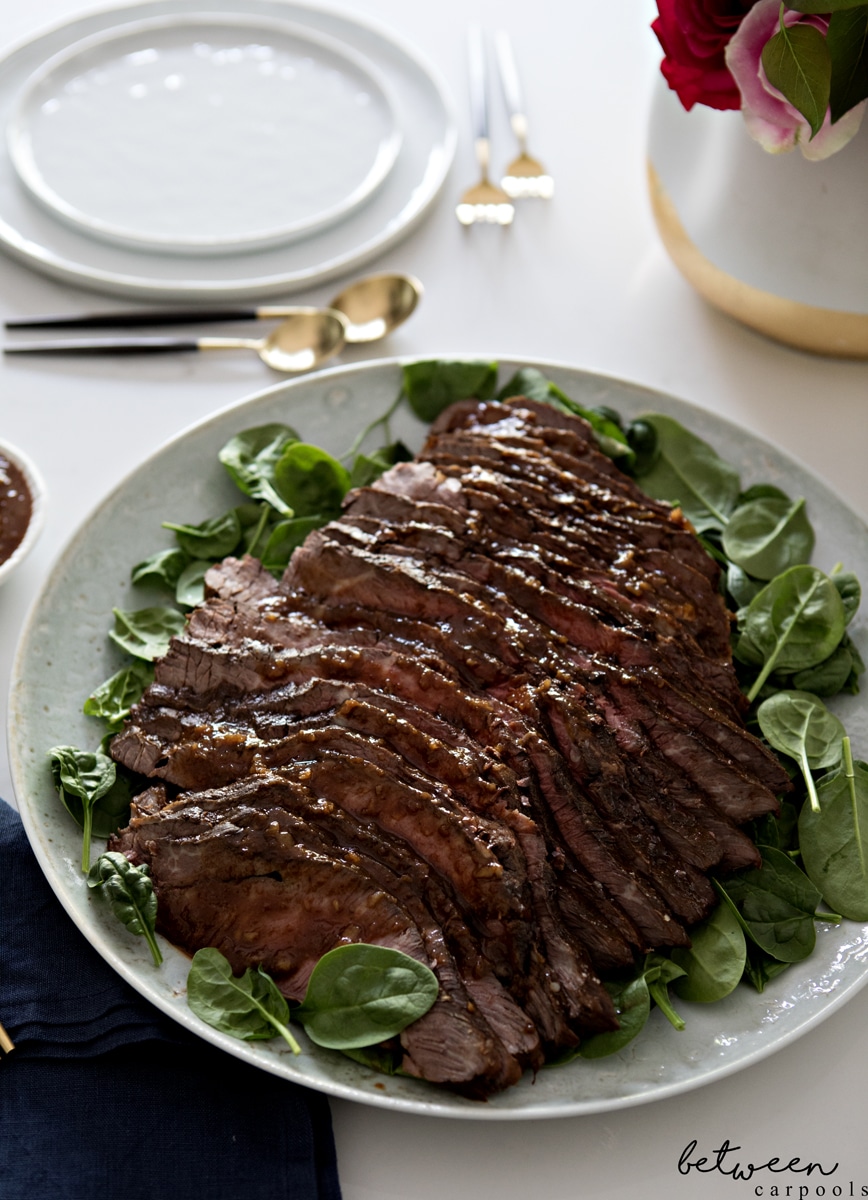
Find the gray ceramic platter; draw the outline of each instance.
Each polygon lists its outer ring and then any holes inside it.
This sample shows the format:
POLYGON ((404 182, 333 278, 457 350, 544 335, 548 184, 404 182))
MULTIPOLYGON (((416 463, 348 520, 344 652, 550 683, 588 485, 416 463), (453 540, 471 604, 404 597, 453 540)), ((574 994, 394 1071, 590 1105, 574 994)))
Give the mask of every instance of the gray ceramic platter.
MULTIPOLYGON (((45 752, 54 744, 94 745, 101 734, 95 722, 80 713, 83 699, 121 664, 106 636, 113 606, 141 607, 152 599, 130 589, 129 568, 169 541, 161 520, 200 521, 237 503, 237 495, 216 457, 228 437, 248 427, 278 420, 292 425, 306 438, 339 455, 357 432, 386 408, 400 388, 401 361, 387 360, 331 370, 273 387, 213 416, 172 440, 129 475, 88 518, 58 560, 31 612, 16 657, 10 702, 10 759, 17 800, 32 845, 49 882, 78 927, 100 954, 147 999, 186 1027, 238 1057, 278 1075, 332 1095, 405 1112, 481 1120, 540 1119, 599 1112, 662 1099, 717 1080, 777 1052, 836 1011, 868 981, 868 925, 820 926, 815 955, 783 973, 760 995, 742 985, 725 1001, 709 1006, 682 1004, 687 1030, 677 1034, 656 1010, 642 1035, 618 1056, 545 1070, 486 1103, 472 1102, 411 1079, 378 1075, 335 1053, 314 1047, 299 1033, 305 1053, 295 1058, 275 1042, 244 1043, 216 1032, 193 1016, 184 1000, 188 958, 166 945, 164 966, 155 970, 143 939, 131 937, 87 890, 79 867, 80 833, 60 805, 51 784, 45 752)), ((760 480, 779 483, 792 495, 804 495, 819 538, 814 561, 827 571, 838 561, 868 579, 868 531, 862 521, 811 472, 763 441, 716 416, 677 399, 624 382, 556 364, 531 364, 501 359, 501 380, 523 365, 539 365, 565 392, 586 405, 607 404, 629 418, 645 410, 673 415, 740 468, 744 485, 760 480)), ((861 756, 868 745, 868 709, 862 699, 849 697, 836 705, 861 756)), ((407 415, 399 415, 392 428, 411 445, 420 445, 424 427, 407 415)), ((864 624, 857 616, 853 632, 864 647, 864 624)))

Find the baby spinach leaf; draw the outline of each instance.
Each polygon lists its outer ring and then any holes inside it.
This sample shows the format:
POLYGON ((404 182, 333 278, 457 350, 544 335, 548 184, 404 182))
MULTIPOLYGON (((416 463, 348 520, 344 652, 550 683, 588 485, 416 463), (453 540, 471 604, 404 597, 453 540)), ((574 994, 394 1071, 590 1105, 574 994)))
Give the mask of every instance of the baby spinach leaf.
POLYGON ((262 549, 267 541, 278 514, 272 506, 264 502, 256 505, 243 505, 236 509, 242 529, 242 546, 244 553, 261 558, 262 549))
POLYGON ((851 572, 833 571, 830 577, 841 597, 844 609, 846 624, 850 623, 858 610, 861 602, 861 585, 857 577, 851 572))
POLYGON ((55 746, 49 752, 52 780, 64 806, 83 831, 82 850, 82 869, 86 874, 90 866, 90 845, 92 836, 107 836, 127 821, 129 813, 130 790, 126 777, 118 775, 115 763, 101 751, 90 752, 71 746, 55 746))
POLYGON ((300 1053, 300 1047, 289 1029, 289 1006, 273 981, 260 967, 255 971, 250 967, 239 977, 234 976, 228 960, 215 947, 198 950, 193 958, 187 980, 187 1002, 192 1011, 209 1025, 240 1040, 268 1040, 279 1034, 287 1043, 295 1055, 300 1053))
POLYGON ((684 975, 684 970, 670 959, 658 954, 648 954, 637 977, 625 982, 606 982, 604 985, 612 998, 619 1023, 617 1030, 592 1035, 584 1039, 578 1047, 561 1054, 545 1065, 560 1066, 579 1058, 592 1059, 605 1057, 619 1052, 639 1034, 649 1018, 653 1001, 675 1028, 682 1031, 684 1022, 672 1007, 668 992, 669 983, 684 975))
POLYGON ((354 459, 350 473, 350 488, 368 487, 389 468, 399 462, 411 461, 413 454, 400 440, 379 449, 370 455, 358 454, 354 459))
POLYGON ((551 400, 550 382, 541 370, 535 368, 520 368, 497 393, 497 399, 502 401, 517 396, 523 396, 536 401, 547 403, 551 400))
POLYGON ((684 971, 684 975, 674 980, 673 986, 676 993, 681 999, 692 1002, 709 1003, 723 998, 736 988, 744 972, 747 951, 744 933, 736 916, 728 906, 721 903, 708 918, 690 931, 691 945, 688 949, 676 948, 671 951, 672 960, 684 971))
POLYGON ((274 477, 275 486, 296 517, 310 517, 318 514, 326 521, 339 513, 343 498, 350 486, 350 477, 345 467, 336 459, 320 448, 304 442, 295 442, 288 446, 275 466, 274 477))
POLYGON ((793 502, 775 497, 762 497, 736 508, 723 533, 722 545, 727 557, 753 577, 763 580, 770 580, 788 568, 809 561, 815 540, 813 528, 808 520, 803 498, 793 502))
POLYGON ((350 485, 352 489, 370 486, 374 482, 389 468, 390 464, 382 457, 375 453, 371 455, 358 454, 354 459, 350 472, 350 485))
POLYGON ((83 710, 85 714, 106 721, 110 733, 118 732, 129 714, 131 707, 140 700, 145 689, 154 679, 154 667, 139 658, 120 670, 96 688, 84 703, 83 710))
POLYGON ((814 915, 821 897, 819 891, 788 855, 770 847, 759 847, 763 859, 762 866, 728 878, 725 885, 715 882, 719 892, 730 901, 746 934, 761 948, 778 961, 789 963, 803 960, 812 953, 816 940, 814 915))
POLYGON ((218 517, 209 519, 198 525, 177 524, 170 522, 163 522, 163 528, 174 531, 179 547, 189 559, 204 559, 219 560, 232 553, 239 545, 242 535, 241 524, 237 510, 234 508, 218 517))
POLYGON ((753 485, 739 494, 736 503, 737 508, 761 499, 773 498, 790 503, 790 497, 783 491, 774 485, 763 483, 753 485))
POLYGON ((852 660, 851 672, 841 690, 855 695, 859 693, 860 688, 859 679, 866 669, 864 661, 858 648, 849 635, 845 635, 840 645, 850 653, 852 660))
POLYGON ((824 698, 835 696, 844 688, 850 678, 854 668, 854 658, 849 647, 844 644, 845 638, 842 642, 828 658, 815 666, 796 673, 791 680, 793 688, 802 691, 809 692, 824 698))
POLYGON ((801 670, 818 664, 828 657, 839 644, 845 629, 844 606, 837 588, 827 576, 815 567, 800 565, 789 569, 766 585, 739 615, 739 638, 736 644, 736 655, 742 662, 762 668, 747 696, 752 702, 773 670, 801 670))
POLYGON ((605 984, 612 997, 619 1023, 618 1030, 591 1035, 583 1040, 575 1053, 570 1052, 569 1061, 577 1056, 588 1059, 605 1057, 620 1051, 638 1035, 647 1022, 651 1007, 651 998, 644 972, 637 977, 624 984, 605 984))
POLYGON ((423 360, 403 366, 403 392, 412 411, 422 421, 431 422, 452 403, 469 398, 484 400, 493 397, 497 379, 497 363, 488 361, 463 361, 423 360))
POLYGON ((660 454, 659 441, 656 430, 652 424, 642 418, 638 418, 629 423, 625 432, 627 441, 634 454, 634 460, 632 466, 632 473, 637 479, 649 473, 657 463, 660 454))
POLYGON ((345 1049, 341 1052, 347 1057, 360 1064, 387 1075, 402 1075, 407 1074, 400 1068, 403 1061, 403 1052, 401 1046, 394 1039, 385 1044, 345 1049))
POLYGON ((737 608, 746 608, 763 586, 762 582, 753 579, 739 566, 734 563, 729 563, 726 568, 725 577, 726 591, 734 602, 737 608))
POLYGON ((819 811, 814 811, 805 805, 799 819, 800 846, 806 872, 825 900, 849 920, 868 921, 868 765, 851 757, 849 738, 844 738, 844 766, 823 778, 818 785, 819 811))
POLYGON ((147 864, 135 867, 123 854, 116 852, 106 852, 99 857, 89 872, 87 882, 89 889, 101 889, 108 900, 115 917, 133 934, 143 936, 147 941, 155 966, 159 966, 163 960, 155 936, 157 902, 147 864))
POLYGON ((753 941, 747 940, 747 958, 745 970, 745 978, 753 984, 757 992, 762 993, 766 984, 775 978, 789 967, 789 963, 777 961, 758 947, 753 941))
POLYGON ((321 1046, 343 1050, 371 1045, 394 1036, 426 1013, 437 999, 439 988, 436 976, 427 966, 396 950, 370 944, 346 944, 331 950, 320 959, 312 973, 302 1006, 293 1013, 301 1021, 312 1040, 321 1046))
POLYGON ((621 415, 619 412, 607 405, 594 405, 588 411, 595 416, 598 417, 619 429, 623 433, 625 432, 621 415))
POLYGON ((799 762, 808 792, 811 808, 817 811, 819 806, 812 772, 835 766, 840 762, 842 741, 846 731, 839 719, 827 709, 820 699, 811 693, 799 691, 781 691, 762 702, 757 710, 757 720, 764 736, 773 748, 799 762))
POLYGON ((156 606, 134 611, 114 609, 115 625, 108 635, 115 643, 134 657, 152 662, 166 653, 172 636, 182 632, 187 621, 184 615, 175 608, 156 606))
POLYGON ((553 383, 549 383, 549 402, 571 414, 579 416, 586 420, 592 427, 596 442, 601 452, 616 461, 620 467, 626 471, 634 470, 636 455, 619 421, 615 421, 608 415, 612 410, 588 408, 573 400, 553 383))
POLYGON ((269 533, 268 539, 259 556, 264 567, 275 575, 281 575, 287 566, 293 550, 301 544, 310 532, 320 527, 325 523, 323 518, 319 516, 299 517, 278 522, 269 533))
POLYGON ((641 476, 641 487, 652 497, 679 506, 698 532, 725 529, 741 489, 739 477, 734 467, 727 463, 704 441, 688 431, 672 418, 658 414, 647 414, 644 418, 654 429, 657 435, 659 454, 653 467, 641 476))
POLYGON ((219 459, 240 490, 254 499, 266 501, 285 517, 293 517, 293 512, 276 490, 274 484, 274 468, 288 446, 299 439, 297 433, 290 427, 281 424, 273 423, 245 430, 226 443, 219 453, 219 459))
POLYGON ((798 851, 798 822, 799 808, 794 804, 782 799, 778 814, 767 813, 754 820, 746 827, 746 831, 755 844, 769 846, 785 852, 798 851))
POLYGON ((205 587, 204 582, 205 574, 213 564, 210 560, 193 560, 185 568, 179 577, 176 585, 175 596, 176 602, 183 607, 191 609, 203 601, 205 587))
POLYGON ((187 555, 179 548, 169 548, 157 552, 135 566, 131 573, 131 583, 136 584, 145 584, 161 586, 174 593, 177 581, 188 560, 187 555))
POLYGON ((676 1030, 683 1031, 686 1024, 672 1006, 667 986, 685 975, 685 970, 671 959, 659 954, 651 953, 646 958, 644 974, 652 1000, 676 1030))

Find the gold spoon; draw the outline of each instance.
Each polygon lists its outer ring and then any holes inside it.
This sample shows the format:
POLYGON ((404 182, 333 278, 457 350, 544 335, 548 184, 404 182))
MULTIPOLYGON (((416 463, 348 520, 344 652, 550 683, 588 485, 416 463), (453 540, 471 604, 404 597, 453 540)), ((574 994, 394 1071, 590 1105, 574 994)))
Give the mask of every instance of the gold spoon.
POLYGON ((423 293, 422 283, 414 277, 402 274, 385 273, 362 278, 351 284, 330 302, 329 307, 342 313, 347 320, 346 341, 351 344, 364 343, 380 339, 407 320, 414 311, 423 293))
POLYGON ((253 349, 270 368, 283 373, 298 373, 315 369, 342 349, 346 340, 346 320, 341 313, 330 309, 296 308, 264 339, 218 337, 206 337, 190 339, 178 337, 121 337, 86 339, 67 339, 6 345, 3 349, 5 354, 39 354, 46 353, 100 355, 239 349, 253 349))
MULTIPOLYGON (((346 317, 345 342, 350 343, 368 342, 383 337, 405 321, 416 308, 423 291, 421 283, 412 276, 394 273, 386 273, 361 278, 348 285, 327 307, 339 311, 346 317)), ((293 306, 275 305, 232 309, 156 309, 12 319, 5 322, 6 328, 98 328, 152 326, 255 319, 284 319, 310 310, 293 306)))

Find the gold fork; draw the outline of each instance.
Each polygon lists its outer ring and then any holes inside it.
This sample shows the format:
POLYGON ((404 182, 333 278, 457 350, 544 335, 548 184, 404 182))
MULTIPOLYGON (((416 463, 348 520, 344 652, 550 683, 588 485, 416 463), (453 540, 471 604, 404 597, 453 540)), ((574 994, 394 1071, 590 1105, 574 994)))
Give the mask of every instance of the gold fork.
POLYGON ((506 168, 501 185, 510 198, 534 198, 549 199, 553 196, 554 185, 552 177, 548 175, 540 162, 527 153, 527 122, 518 73, 510 39, 505 31, 500 30, 495 33, 495 48, 499 72, 511 126, 519 145, 519 154, 506 168))
POLYGON ((465 191, 456 208, 456 215, 461 224, 468 226, 478 223, 494 224, 504 226, 511 224, 514 216, 514 207, 505 191, 493 184, 488 177, 490 157, 487 92, 484 46, 480 27, 472 25, 468 31, 468 57, 471 111, 473 127, 475 155, 481 171, 480 181, 465 191))

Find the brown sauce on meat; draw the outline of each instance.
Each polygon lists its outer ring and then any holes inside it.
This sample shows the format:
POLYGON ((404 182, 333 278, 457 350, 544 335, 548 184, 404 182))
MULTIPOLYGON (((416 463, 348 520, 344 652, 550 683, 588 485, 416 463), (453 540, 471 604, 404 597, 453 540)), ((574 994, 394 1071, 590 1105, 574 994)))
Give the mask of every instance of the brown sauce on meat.
POLYGON ((0 563, 4 562, 11 556, 23 539, 32 515, 32 498, 24 476, 20 469, 0 452, 0 563))

